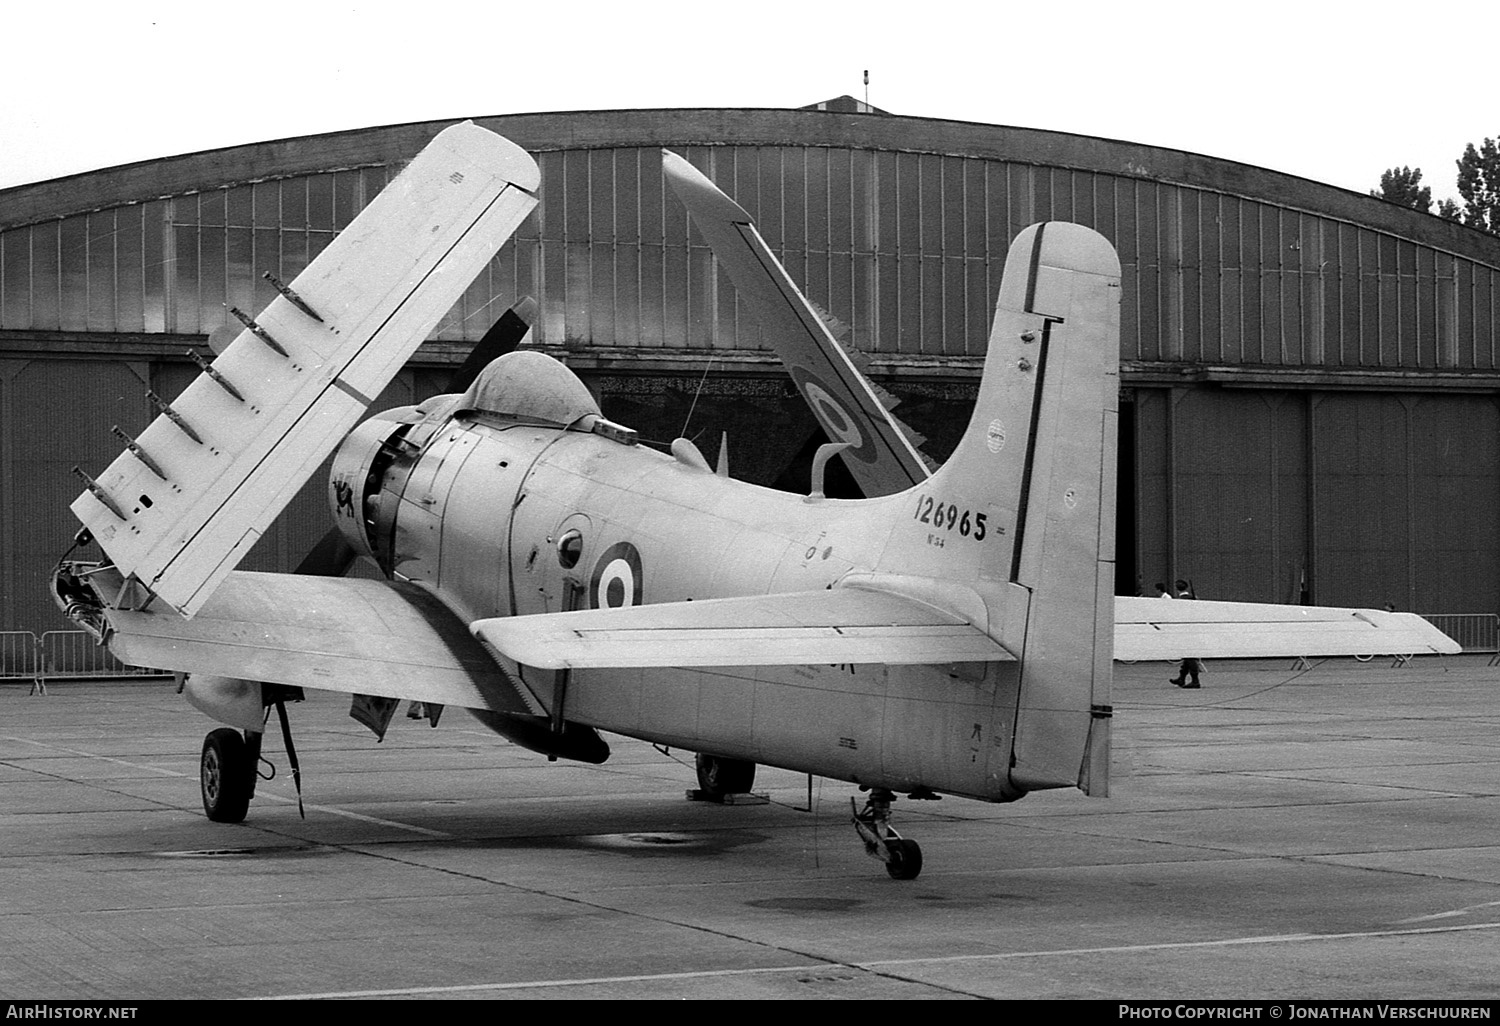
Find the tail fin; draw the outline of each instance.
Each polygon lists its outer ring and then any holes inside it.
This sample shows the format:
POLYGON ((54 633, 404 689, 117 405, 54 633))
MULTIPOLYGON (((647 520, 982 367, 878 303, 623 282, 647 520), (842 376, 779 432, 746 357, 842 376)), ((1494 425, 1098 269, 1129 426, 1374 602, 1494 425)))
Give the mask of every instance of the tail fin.
POLYGON ((1097 794, 1106 787, 1108 709, 1114 623, 1113 582, 1118 370, 1119 262, 1109 242, 1088 227, 1051 221, 1028 228, 1014 241, 1007 259, 980 392, 970 423, 956 451, 930 483, 944 525, 951 505, 995 533, 971 571, 990 611, 989 629, 1021 662, 1010 777, 1017 790, 1076 785, 1097 794))

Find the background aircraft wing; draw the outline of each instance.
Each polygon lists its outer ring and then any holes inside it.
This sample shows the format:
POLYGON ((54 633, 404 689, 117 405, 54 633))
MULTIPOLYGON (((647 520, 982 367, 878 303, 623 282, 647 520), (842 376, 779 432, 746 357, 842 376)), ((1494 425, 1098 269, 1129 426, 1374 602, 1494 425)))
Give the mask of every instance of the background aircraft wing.
POLYGON ((544 711, 523 687, 509 679, 462 622, 429 593, 413 585, 368 580, 233 571, 190 620, 168 611, 109 610, 111 652, 126 663, 190 673, 231 677, 357 694, 406 699, 531 716, 544 711))
POLYGON ((72 509, 124 574, 134 578, 184 615, 192 616, 351 427, 535 205, 539 170, 527 153, 496 134, 467 123, 446 129, 263 311, 253 319, 235 311, 247 328, 72 504, 72 509))
POLYGON ((1173 660, 1189 657, 1258 657, 1459 653, 1460 646, 1417 614, 1362 609, 1131 597, 1116 597, 1115 658, 1122 660, 1173 660))
POLYGON ((826 663, 872 663, 905 664, 1012 660, 1012 656, 987 634, 960 618, 904 597, 859 589, 806 592, 478 620, 470 626, 477 636, 512 661, 541 669, 605 667, 795 665, 826 663))
POLYGON ((830 441, 852 443, 842 454, 844 462, 867 497, 894 494, 930 477, 925 462, 873 388, 772 253, 747 213, 684 158, 663 150, 663 173, 741 295, 753 312, 830 441))

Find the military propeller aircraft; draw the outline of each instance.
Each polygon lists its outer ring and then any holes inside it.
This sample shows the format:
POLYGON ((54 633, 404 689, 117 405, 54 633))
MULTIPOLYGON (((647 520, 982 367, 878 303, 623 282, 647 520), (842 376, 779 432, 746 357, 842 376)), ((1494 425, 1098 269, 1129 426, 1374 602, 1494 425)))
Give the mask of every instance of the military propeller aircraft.
POLYGON ((639 444, 634 430, 607 420, 584 385, 558 361, 523 347, 495 358, 463 389, 359 422, 370 403, 534 206, 540 176, 529 155, 470 122, 445 130, 261 313, 205 369, 96 480, 71 505, 102 560, 64 559, 52 580, 57 602, 126 663, 181 672, 189 701, 223 724, 204 739, 200 787, 207 816, 232 823, 246 817, 268 714, 309 687, 353 694, 355 716, 382 735, 399 700, 421 701, 435 726, 444 706, 463 706, 500 735, 539 753, 597 763, 610 755, 601 729, 696 752, 700 791, 712 799, 750 790, 758 762, 852 782, 868 793, 853 822, 867 849, 898 880, 918 875, 922 850, 890 825, 895 795, 1009 801, 1045 787, 1107 793, 1112 658, 1457 651, 1450 640, 1411 614, 1241 604, 1118 600, 1112 594, 1120 267, 1110 243, 1087 227, 1053 221, 1023 230, 1009 251, 975 411, 952 457, 933 473, 765 245, 748 214, 684 160, 666 153, 663 170, 739 290, 749 298, 831 441, 818 451, 809 495, 788 494, 729 479, 683 438, 662 453, 639 444), (387 580, 237 571, 234 566, 324 458, 335 451, 329 505, 345 543, 380 567, 387 580), (825 499, 823 471, 836 454, 851 468, 868 498, 825 499))

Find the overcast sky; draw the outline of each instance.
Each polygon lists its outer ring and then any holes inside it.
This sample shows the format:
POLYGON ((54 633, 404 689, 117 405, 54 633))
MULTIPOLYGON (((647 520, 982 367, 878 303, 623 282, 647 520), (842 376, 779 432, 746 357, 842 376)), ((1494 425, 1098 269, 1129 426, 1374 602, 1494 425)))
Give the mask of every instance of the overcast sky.
POLYGON ((1468 143, 1500 135, 1500 104, 1490 63, 1473 55, 1491 48, 1500 18, 1487 4, 1441 0, 1401 6, 1269 0, 1227 6, 1184 2, 1059 0, 978 4, 781 2, 613 3, 573 0, 550 2, 387 3, 257 0, 232 3, 27 0, 0 17, 6 52, 0 67, 0 188, 202 149, 377 125, 525 112, 650 107, 794 107, 844 94, 863 96, 862 70, 870 69, 869 101, 891 113, 1040 128, 1141 142, 1247 162, 1365 193, 1390 166, 1419 166, 1436 197, 1456 197, 1454 162, 1468 143))

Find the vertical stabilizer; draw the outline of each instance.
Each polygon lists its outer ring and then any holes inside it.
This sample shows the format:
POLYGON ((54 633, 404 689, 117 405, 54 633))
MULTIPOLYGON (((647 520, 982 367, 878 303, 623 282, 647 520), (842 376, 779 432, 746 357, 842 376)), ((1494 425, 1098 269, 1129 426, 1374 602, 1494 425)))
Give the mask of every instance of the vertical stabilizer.
POLYGON ((1016 790, 1077 785, 1092 793, 1104 792, 1114 616, 1113 583, 1118 370, 1119 261, 1111 245, 1098 233, 1073 223, 1051 222, 1029 227, 1014 241, 1007 259, 980 392, 971 422, 954 454, 932 481, 939 518, 951 507, 972 518, 984 512, 986 532, 995 532, 972 570, 989 607, 989 629, 1021 662, 1010 779, 1016 790))

